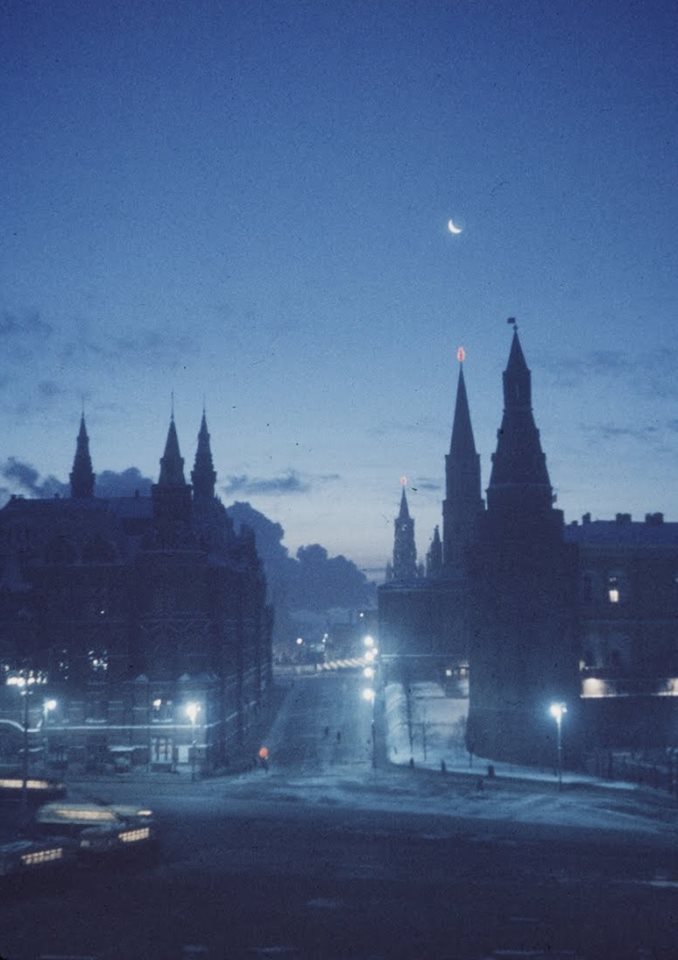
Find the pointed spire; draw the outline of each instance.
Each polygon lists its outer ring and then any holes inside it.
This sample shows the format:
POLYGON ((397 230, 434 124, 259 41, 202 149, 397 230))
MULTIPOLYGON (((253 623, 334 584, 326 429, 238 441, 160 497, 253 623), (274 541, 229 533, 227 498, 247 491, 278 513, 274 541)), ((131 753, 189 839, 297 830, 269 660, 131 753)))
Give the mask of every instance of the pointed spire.
POLYGON ((198 439, 194 467, 191 473, 194 494, 195 498, 214 498, 215 493, 216 473, 214 469, 210 443, 210 436, 207 427, 204 405, 198 439))
POLYGON ((467 395, 463 370, 463 366, 460 365, 457 389, 452 433, 450 447, 450 454, 454 456, 464 456, 470 452, 476 453, 467 395))
POLYGON ((79 432, 77 438, 76 451, 73 464, 73 468, 70 474, 71 497, 75 499, 93 498, 95 476, 93 472, 89 446, 89 440, 85 423, 84 409, 81 415, 79 432))
POLYGON ((515 327, 507 366, 503 376, 504 398, 504 412, 501 426, 498 432, 497 448, 492 458, 492 467, 488 491, 488 510, 496 514, 511 515, 516 523, 523 522, 527 516, 544 515, 552 513, 553 493, 538 430, 534 420, 531 404, 531 373, 527 365, 515 327))
POLYGON ((401 499, 398 520, 401 521, 405 521, 409 522, 411 518, 410 517, 407 499, 406 496, 405 484, 403 484, 402 489, 401 499))
POLYGON ((430 577, 438 577, 442 571, 443 563, 443 549, 438 526, 436 526, 434 532, 431 544, 427 556, 427 563, 426 574, 430 577))
POLYGON ((503 375, 504 403, 505 408, 512 407, 531 407, 531 375, 525 359, 518 335, 517 327, 514 326, 513 338, 506 370, 503 375))
POLYGON ((172 415, 168 431, 164 454, 160 461, 161 468, 158 482, 158 486, 182 486, 186 485, 183 468, 184 461, 180 454, 178 439, 173 415, 172 415))
POLYGON ((474 537, 478 517, 483 509, 481 490, 480 457, 476 451, 462 362, 465 358, 465 351, 461 347, 456 356, 460 363, 449 455, 445 459, 446 497, 443 503, 443 560, 449 574, 462 573, 468 548, 474 537))
POLYGON ((415 579, 419 575, 414 532, 414 520, 410 517, 405 490, 406 478, 401 478, 402 490, 399 514, 394 523, 394 542, 392 576, 393 580, 406 580, 415 579))

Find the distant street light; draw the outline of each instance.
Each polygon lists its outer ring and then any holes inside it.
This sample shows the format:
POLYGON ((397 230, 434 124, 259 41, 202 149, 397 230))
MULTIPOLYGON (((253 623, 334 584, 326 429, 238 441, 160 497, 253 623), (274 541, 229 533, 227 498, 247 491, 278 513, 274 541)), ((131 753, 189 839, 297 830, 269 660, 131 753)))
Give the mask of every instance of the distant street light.
POLYGON ((550 707, 550 712, 556 721, 557 731, 557 763, 558 789, 562 791, 562 720, 564 715, 567 711, 567 707, 565 703, 553 703, 550 707))
POLYGON ((43 761, 45 768, 47 767, 48 749, 47 725, 49 714, 57 708, 57 700, 50 698, 43 701, 43 721, 42 725, 43 731, 43 761))
POLYGON ((191 722, 192 726, 191 764, 191 780, 195 783, 196 775, 196 752, 197 748, 196 733, 196 721, 201 709, 200 704, 193 702, 189 702, 186 706, 185 711, 191 722))

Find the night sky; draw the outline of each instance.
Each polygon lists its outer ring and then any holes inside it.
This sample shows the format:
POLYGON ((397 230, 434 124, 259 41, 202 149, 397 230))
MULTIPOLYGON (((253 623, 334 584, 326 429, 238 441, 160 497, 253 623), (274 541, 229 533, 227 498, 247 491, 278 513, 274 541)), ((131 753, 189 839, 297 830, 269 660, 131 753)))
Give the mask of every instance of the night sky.
POLYGON ((438 521, 457 375, 456 348, 463 343, 471 411, 485 486, 502 411, 501 378, 511 340, 506 318, 515 315, 533 379, 533 401, 551 478, 567 518, 661 511, 678 518, 678 383, 676 229, 678 222, 678 20, 673 2, 394 2, 189 2, 6 1, 0 4, 2 88, 0 315, 1 462, 14 460, 67 481, 84 397, 95 472, 135 467, 156 479, 174 392, 176 424, 189 471, 204 400, 223 501, 246 500, 284 526, 289 549, 316 541, 368 568, 381 567, 389 555, 402 475, 407 475, 420 555, 438 521), (464 228, 457 237, 445 229, 449 217, 464 228))

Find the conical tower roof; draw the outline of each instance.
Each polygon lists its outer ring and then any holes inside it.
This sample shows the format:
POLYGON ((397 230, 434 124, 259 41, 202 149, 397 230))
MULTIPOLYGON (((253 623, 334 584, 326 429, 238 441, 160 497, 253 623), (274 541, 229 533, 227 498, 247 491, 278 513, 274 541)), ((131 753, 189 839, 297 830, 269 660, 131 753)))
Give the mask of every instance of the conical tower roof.
POLYGON ((81 416, 79 432, 77 437, 76 452, 74 457, 73 468, 70 474, 71 497, 81 499, 93 497, 95 476, 93 471, 89 447, 89 441, 83 412, 81 416))
POLYGON ((503 376, 504 400, 504 412, 497 438, 497 446, 492 458, 492 468, 487 494, 489 511, 500 511, 517 519, 519 515, 542 515, 552 510, 553 494, 539 433, 535 423, 531 405, 531 374, 525 359, 517 332, 515 328, 507 366, 503 376))
POLYGON ((202 418, 198 438, 194 467, 191 473, 191 478, 195 497, 213 498, 215 494, 216 473, 214 467, 210 443, 210 435, 208 431, 205 411, 203 410, 202 418))
POLYGON ((182 486, 186 485, 184 474, 184 461, 180 454, 178 438, 174 420, 172 415, 168 431, 164 454, 160 461, 161 468, 158 482, 158 486, 182 486))

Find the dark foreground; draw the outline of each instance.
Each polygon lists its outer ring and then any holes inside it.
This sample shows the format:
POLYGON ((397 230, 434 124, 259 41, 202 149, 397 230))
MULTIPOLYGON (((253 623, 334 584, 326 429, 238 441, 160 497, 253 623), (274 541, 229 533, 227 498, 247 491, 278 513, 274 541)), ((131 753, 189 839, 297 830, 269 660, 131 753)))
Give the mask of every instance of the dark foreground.
POLYGON ((0 931, 0 955, 7 960, 27 960, 44 954, 93 956, 100 960, 173 960, 188 944, 206 947, 209 960, 252 957, 355 958, 533 958, 541 957, 598 960, 674 960, 678 955, 678 894, 674 833, 666 837, 492 820, 489 805, 486 820, 454 817, 455 796, 468 788, 449 779, 449 812, 419 814, 373 809, 389 791, 387 774, 375 774, 366 758, 365 716, 350 706, 351 691, 335 677, 323 677, 313 688, 309 682, 287 705, 282 724, 288 749, 295 725, 289 719, 306 720, 301 751, 288 750, 281 768, 219 783, 146 786, 119 783, 97 788, 119 801, 127 796, 151 803, 164 823, 163 853, 158 863, 136 863, 74 875, 57 888, 3 898, 0 931), (341 746, 324 738, 322 713, 334 703, 343 725, 341 746), (355 804, 338 803, 333 787, 343 777, 353 785, 355 804), (312 790, 325 775, 329 786, 321 800, 312 790))

